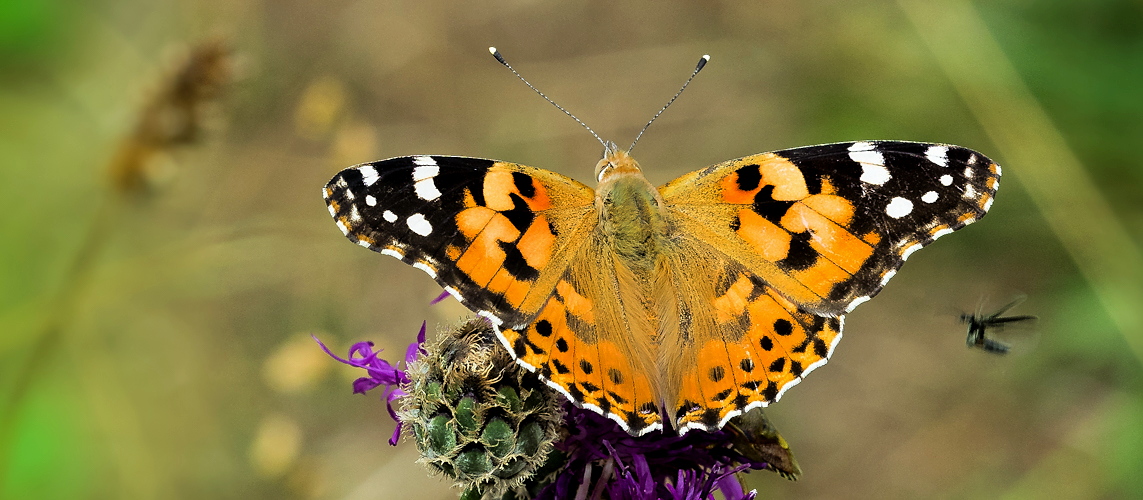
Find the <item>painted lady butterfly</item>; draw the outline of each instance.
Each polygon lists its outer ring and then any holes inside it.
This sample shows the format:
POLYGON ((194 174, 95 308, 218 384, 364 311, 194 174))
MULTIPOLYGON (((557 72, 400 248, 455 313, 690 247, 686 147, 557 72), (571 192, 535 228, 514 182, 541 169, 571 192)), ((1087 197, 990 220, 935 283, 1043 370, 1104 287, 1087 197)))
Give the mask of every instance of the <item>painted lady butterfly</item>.
POLYGON ((496 160, 428 155, 395 158, 354 166, 337 173, 322 191, 338 227, 355 243, 406 262, 430 275, 459 301, 489 320, 516 360, 579 405, 608 416, 634 436, 660 429, 667 414, 681 434, 691 429, 717 430, 738 414, 773 402, 828 359, 841 336, 844 315, 876 294, 915 250, 982 217, 992 204, 1002 171, 984 155, 958 146, 894 141, 859 141, 789 149, 727 161, 685 175, 658 188, 648 182, 633 157, 609 142, 596 168, 597 190, 554 172, 496 160))

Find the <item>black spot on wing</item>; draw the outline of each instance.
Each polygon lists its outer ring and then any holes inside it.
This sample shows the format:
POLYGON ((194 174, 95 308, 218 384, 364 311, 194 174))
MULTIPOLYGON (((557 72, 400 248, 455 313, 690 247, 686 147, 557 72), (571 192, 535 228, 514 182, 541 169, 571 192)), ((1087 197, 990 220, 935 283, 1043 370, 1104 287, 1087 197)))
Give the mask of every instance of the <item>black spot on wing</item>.
POLYGON ((551 359, 551 363, 556 372, 562 375, 566 375, 570 372, 569 368, 557 359, 551 359))
POLYGON ((525 201, 518 194, 512 193, 509 195, 514 207, 510 210, 499 212, 506 217, 520 233, 524 233, 532 223, 535 217, 535 213, 530 209, 525 201))
POLYGON ((708 375, 709 379, 714 382, 719 382, 724 378, 725 374, 725 369, 721 366, 715 366, 710 369, 708 375))
POLYGON ((790 336, 793 332, 793 327, 792 323, 788 319, 780 318, 775 320, 773 324, 775 333, 781 336, 790 336))
MULTIPOLYGON (((598 400, 597 402, 601 412, 604 414, 610 413, 612 406, 611 401, 605 398, 598 400)), ((584 385, 590 385, 585 382, 584 385)))
POLYGON ((523 197, 530 198, 535 197, 535 188, 532 177, 529 176, 521 172, 513 172, 512 175, 514 184, 517 190, 523 197))
POLYGON ((740 167, 736 172, 737 176, 736 181, 738 189, 745 191, 752 191, 758 188, 761 180, 761 175, 759 165, 755 164, 751 164, 740 167))
POLYGON ((720 413, 718 409, 711 408, 704 411, 699 421, 706 429, 716 429, 720 420, 720 413))
POLYGON ((546 338, 550 336, 553 332, 551 322, 545 319, 539 321, 535 323, 535 328, 537 333, 541 336, 546 338))
POLYGON ((627 400, 618 394, 612 391, 607 391, 608 398, 614 401, 618 404, 622 405, 627 403, 627 400))
POLYGON ((812 236, 810 230, 798 233, 791 233, 791 239, 788 251, 787 256, 776 263, 785 270, 805 270, 812 266, 817 262, 819 255, 818 251, 813 248, 810 243, 812 236))
POLYGON ((584 373, 589 375, 593 373, 593 365, 586 360, 580 360, 580 365, 579 363, 581 369, 584 373))
POLYGON ((569 394, 573 400, 579 402, 584 400, 584 394, 575 383, 570 383, 567 388, 569 394))
POLYGON ((496 241, 505 255, 505 259, 503 263, 503 268, 514 278, 521 281, 533 281, 539 277, 539 270, 529 265, 519 249, 517 245, 500 241, 496 241))
POLYGON ((740 367, 743 371, 748 373, 753 371, 755 365, 754 364, 753 360, 749 358, 741 359, 740 367))
POLYGON ((768 336, 763 336, 759 342, 760 346, 763 350, 768 351, 772 350, 774 345, 772 339, 768 336))
POLYGON ((763 392, 763 397, 768 401, 773 401, 777 397, 778 391, 776 382, 771 380, 768 384, 766 388, 763 392))
POLYGON ((785 370, 786 357, 780 357, 773 361, 768 368, 769 372, 775 373, 779 373, 785 370))
POLYGON ((766 185, 754 196, 753 210, 771 222, 779 225, 781 219, 789 209, 795 202, 793 201, 779 201, 773 199, 774 185, 766 185))
POLYGON ((608 369, 608 374, 610 379, 613 384, 618 385, 623 384, 624 378, 621 371, 614 368, 608 369))

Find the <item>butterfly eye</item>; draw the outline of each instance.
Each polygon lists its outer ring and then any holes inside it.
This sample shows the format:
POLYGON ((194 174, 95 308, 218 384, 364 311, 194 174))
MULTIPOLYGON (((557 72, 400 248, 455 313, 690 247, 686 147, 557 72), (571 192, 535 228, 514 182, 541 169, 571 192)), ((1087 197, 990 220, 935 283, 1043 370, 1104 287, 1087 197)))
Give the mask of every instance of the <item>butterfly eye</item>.
POLYGON ((597 176, 597 182, 601 182, 604 177, 615 165, 611 163, 607 163, 607 164, 601 167, 599 172, 597 176))

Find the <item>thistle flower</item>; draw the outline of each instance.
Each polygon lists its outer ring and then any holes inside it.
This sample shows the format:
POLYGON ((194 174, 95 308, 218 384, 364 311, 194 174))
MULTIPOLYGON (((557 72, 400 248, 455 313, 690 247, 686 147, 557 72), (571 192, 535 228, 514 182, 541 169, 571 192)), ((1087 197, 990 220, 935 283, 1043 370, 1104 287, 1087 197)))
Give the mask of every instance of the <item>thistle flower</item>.
MULTIPOLYGON (((388 443, 394 446, 398 443, 402 428, 402 422, 393 406, 394 401, 408 394, 401 388, 410 382, 406 371, 378 357, 380 350, 374 351, 372 342, 359 342, 352 345, 346 359, 336 356, 315 336, 314 339, 328 355, 345 364, 366 370, 367 376, 356 379, 352 385, 354 394, 363 394, 379 386, 384 386, 382 398, 385 399, 388 412, 397 425, 388 443)), ((417 359, 425 342, 426 324, 422 323, 416 342, 408 346, 404 360, 406 368, 417 359)))
POLYGON ((427 467, 455 479, 464 499, 560 499, 565 498, 625 500, 710 500, 716 491, 728 500, 752 500, 757 492, 745 492, 736 475, 747 470, 772 470, 793 481, 801 473, 788 446, 759 408, 731 420, 722 430, 711 432, 694 431, 681 436, 668 429, 635 438, 598 413, 578 408, 511 360, 486 321, 477 319, 465 323, 425 347, 425 326, 406 354, 404 370, 380 359, 367 341, 353 345, 348 359, 334 358, 367 371, 369 375, 354 381, 354 392, 363 392, 383 386, 390 415, 399 425, 389 443, 394 444, 407 425, 427 467), (399 399, 403 410, 394 412, 393 402, 399 399))

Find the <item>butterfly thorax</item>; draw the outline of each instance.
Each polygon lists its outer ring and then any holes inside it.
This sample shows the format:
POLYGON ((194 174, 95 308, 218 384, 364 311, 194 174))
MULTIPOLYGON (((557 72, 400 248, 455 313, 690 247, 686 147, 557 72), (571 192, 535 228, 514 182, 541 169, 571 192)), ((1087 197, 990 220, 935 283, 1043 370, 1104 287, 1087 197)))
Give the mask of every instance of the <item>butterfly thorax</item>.
POLYGON ((662 251, 663 238, 667 235, 669 228, 662 199, 657 189, 645 178, 636 162, 625 152, 614 152, 605 157, 598 166, 600 183, 596 191, 596 206, 599 216, 598 232, 611 243, 610 248, 614 249, 616 256, 639 277, 646 279, 657 264, 662 251))

